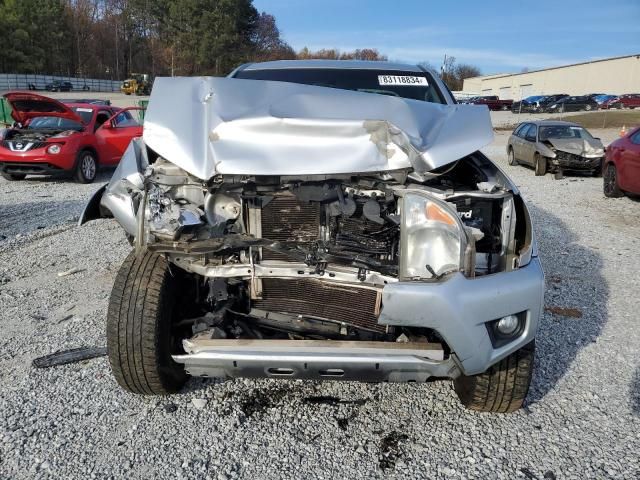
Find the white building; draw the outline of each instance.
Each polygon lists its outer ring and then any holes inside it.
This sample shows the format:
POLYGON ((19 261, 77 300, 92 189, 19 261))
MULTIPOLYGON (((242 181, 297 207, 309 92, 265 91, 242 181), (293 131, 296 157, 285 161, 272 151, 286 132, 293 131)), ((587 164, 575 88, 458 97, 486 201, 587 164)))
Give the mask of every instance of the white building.
POLYGON ((472 95, 498 95, 500 99, 511 99, 518 100, 532 95, 559 94, 579 95, 594 93, 615 94, 640 93, 640 54, 599 60, 514 74, 502 74, 474 77, 468 78, 464 80, 462 93, 472 95))

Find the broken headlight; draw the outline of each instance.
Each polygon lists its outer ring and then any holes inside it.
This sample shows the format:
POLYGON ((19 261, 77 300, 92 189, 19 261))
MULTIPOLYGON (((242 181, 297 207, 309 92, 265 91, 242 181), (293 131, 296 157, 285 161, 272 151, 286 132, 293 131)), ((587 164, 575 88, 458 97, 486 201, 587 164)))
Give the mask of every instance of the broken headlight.
POLYGON ((414 193, 407 193, 403 198, 401 239, 400 274, 401 279, 436 279, 445 274, 455 271, 460 271, 466 239, 464 231, 455 211, 449 206, 444 203, 427 196, 414 193))

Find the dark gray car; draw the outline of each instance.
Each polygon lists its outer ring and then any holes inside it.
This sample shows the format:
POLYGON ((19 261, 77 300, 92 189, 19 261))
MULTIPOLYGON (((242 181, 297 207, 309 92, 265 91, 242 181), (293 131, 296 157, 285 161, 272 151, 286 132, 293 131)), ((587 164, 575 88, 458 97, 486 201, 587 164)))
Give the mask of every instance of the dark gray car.
POLYGON ((559 121, 533 121, 518 125, 508 140, 507 147, 508 161, 510 165, 525 164, 534 167, 536 176, 543 176, 549 171, 560 173, 565 170, 580 171, 587 171, 597 175, 601 173, 602 162, 604 155, 604 146, 599 138, 595 138, 583 127, 575 123, 559 121))

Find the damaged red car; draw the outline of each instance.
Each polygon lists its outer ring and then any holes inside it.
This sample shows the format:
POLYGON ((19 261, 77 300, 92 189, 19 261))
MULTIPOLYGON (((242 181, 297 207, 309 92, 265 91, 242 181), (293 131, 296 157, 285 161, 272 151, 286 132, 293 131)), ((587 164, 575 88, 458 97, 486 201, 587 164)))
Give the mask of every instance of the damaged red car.
POLYGON ((606 155, 603 173, 603 191, 605 196, 610 198, 621 197, 626 193, 640 195, 640 127, 637 127, 622 137, 611 143, 606 150, 606 155))
POLYGON ((142 127, 131 112, 140 108, 133 107, 124 109, 103 105, 84 103, 62 103, 54 99, 31 93, 21 92, 12 92, 4 95, 12 109, 12 116, 15 121, 13 127, 0 131, 0 175, 10 181, 23 180, 28 175, 49 175, 70 174, 79 183, 92 183, 96 177, 98 168, 117 165, 130 141, 142 135, 142 127))

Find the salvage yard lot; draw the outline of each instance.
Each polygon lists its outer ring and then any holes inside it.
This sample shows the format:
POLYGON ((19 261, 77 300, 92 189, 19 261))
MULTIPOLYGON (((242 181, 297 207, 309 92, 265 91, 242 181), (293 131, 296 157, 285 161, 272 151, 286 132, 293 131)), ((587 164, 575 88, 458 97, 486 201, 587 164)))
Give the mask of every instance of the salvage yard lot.
MULTIPOLYGON (((510 415, 476 414, 461 407, 448 381, 422 384, 373 384, 235 380, 222 383, 192 379, 183 393, 164 398, 137 397, 117 387, 105 358, 44 370, 33 369, 31 360, 60 349, 105 345, 104 322, 111 285, 120 265, 130 248, 118 224, 107 219, 76 228, 75 223, 89 195, 110 177, 104 172, 95 185, 79 185, 66 180, 35 179, 10 183, 0 178, 0 317, 3 331, 0 346, 0 479, 37 478, 388 478, 640 478, 640 373, 637 293, 640 201, 631 198, 603 199, 601 179, 576 176, 554 181, 551 175, 536 178, 531 169, 507 166, 504 149, 509 132, 500 131, 485 152, 510 174, 530 204, 547 280, 546 307, 537 341, 536 368, 526 408, 510 415), (82 271, 61 278, 56 274, 74 268, 82 271)), ((616 138, 617 130, 592 130, 606 144, 616 138)))

